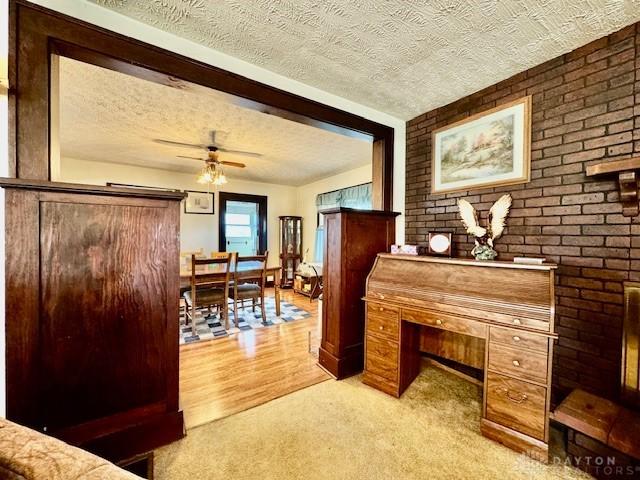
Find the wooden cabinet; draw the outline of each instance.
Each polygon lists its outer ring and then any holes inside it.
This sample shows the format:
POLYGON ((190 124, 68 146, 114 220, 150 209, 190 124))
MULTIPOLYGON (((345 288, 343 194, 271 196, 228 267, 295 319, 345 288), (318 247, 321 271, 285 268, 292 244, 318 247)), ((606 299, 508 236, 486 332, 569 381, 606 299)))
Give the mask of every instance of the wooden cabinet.
MULTIPOLYGON (((466 364, 483 368, 485 372, 483 413, 481 423, 482 434, 545 461, 547 456, 549 402, 554 321, 554 265, 530 266, 504 262, 479 262, 471 260, 399 256, 380 253, 367 281, 366 297, 366 344, 363 382, 392 395, 400 396, 419 372, 422 340, 431 336, 439 339, 442 332, 448 333, 447 342, 474 340, 473 345, 482 345, 480 366, 475 358, 466 364)), ((461 355, 450 359, 458 361, 466 356, 461 355)))
POLYGON ((324 210, 325 242, 323 273, 323 293, 322 336, 319 358, 320 364, 338 379, 357 373, 363 369, 364 331, 364 306, 361 300, 365 293, 365 280, 378 253, 388 251, 395 238, 395 218, 398 214, 393 212, 357 210, 345 208, 324 210))
POLYGON ((7 415, 9 419, 55 436, 115 461, 154 449, 183 436, 183 421, 178 402, 179 217, 180 193, 135 190, 4 179, 0 183, 6 190, 6 255, 7 415))

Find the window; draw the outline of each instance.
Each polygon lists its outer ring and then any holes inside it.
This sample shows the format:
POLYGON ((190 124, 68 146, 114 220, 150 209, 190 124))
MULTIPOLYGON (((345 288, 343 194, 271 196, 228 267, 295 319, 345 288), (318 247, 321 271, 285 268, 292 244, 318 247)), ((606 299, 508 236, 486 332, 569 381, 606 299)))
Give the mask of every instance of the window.
POLYGON ((225 214, 226 234, 227 237, 242 238, 252 238, 251 219, 251 215, 248 214, 232 213, 225 214))
POLYGON ((231 213, 225 213, 225 221, 226 225, 250 225, 251 221, 251 217, 249 214, 231 213))

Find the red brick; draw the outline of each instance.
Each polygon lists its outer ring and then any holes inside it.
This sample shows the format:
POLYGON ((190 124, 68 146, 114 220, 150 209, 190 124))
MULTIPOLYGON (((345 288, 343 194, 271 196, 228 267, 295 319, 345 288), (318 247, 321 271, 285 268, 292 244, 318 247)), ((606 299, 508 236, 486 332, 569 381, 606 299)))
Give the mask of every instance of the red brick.
POLYGON ((604 201, 604 193, 600 192, 596 192, 592 193, 588 193, 572 195, 569 195, 562 197, 562 204, 567 205, 595 203, 599 203, 604 201))
MULTIPOLYGON (((562 239, 562 245, 585 246, 600 246, 604 245, 604 236, 564 236, 562 239)), ((575 228, 580 229, 580 226, 574 226, 570 228, 575 228)))
POLYGON ((625 109, 616 111, 604 114, 605 113, 586 119, 584 123, 587 128, 599 125, 604 125, 618 122, 626 120, 632 119, 634 114, 633 112, 633 108, 627 108, 625 109))
POLYGON ((595 116, 604 114, 607 110, 606 105, 599 104, 601 105, 596 105, 566 114, 564 118, 565 122, 572 122, 580 120, 584 120, 595 116))
POLYGON ((547 207, 543 208, 544 216, 551 215, 549 216, 558 215, 574 215, 580 213, 580 205, 570 205, 572 206, 547 207))

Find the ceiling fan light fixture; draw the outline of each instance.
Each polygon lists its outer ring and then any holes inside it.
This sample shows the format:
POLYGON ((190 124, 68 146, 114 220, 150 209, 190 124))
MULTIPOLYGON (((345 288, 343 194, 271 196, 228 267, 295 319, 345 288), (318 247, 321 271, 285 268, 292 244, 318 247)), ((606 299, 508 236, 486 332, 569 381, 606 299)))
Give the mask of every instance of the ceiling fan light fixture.
POLYGON ((199 173, 196 179, 197 183, 204 184, 210 184, 214 182, 215 171, 207 164, 199 173))
POLYGON ((207 162, 205 166, 199 173, 196 179, 197 183, 204 184, 219 186, 227 183, 227 179, 220 165, 213 162, 207 162))

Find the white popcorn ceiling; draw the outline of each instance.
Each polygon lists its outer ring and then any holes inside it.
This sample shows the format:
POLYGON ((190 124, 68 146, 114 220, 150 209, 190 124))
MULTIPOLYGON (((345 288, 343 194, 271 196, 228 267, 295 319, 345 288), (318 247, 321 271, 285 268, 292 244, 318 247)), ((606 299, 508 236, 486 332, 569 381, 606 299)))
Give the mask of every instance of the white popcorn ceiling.
POLYGON ((267 0, 89 0, 127 16, 302 82, 405 120, 458 99, 615 31, 640 19, 640 0, 267 0))
POLYGON ((227 177, 270 183, 298 186, 370 163, 372 158, 372 143, 364 139, 349 137, 235 105, 228 96, 214 90, 186 82, 175 82, 178 88, 166 86, 66 58, 59 57, 60 97, 60 142, 61 156, 96 161, 127 164, 196 174, 204 165, 202 161, 177 158, 177 154, 206 158, 206 151, 162 145, 152 141, 156 138, 188 143, 209 144, 211 130, 218 131, 216 141, 231 149, 261 153, 264 157, 254 158, 221 152, 219 159, 246 163, 245 169, 225 167, 227 177))

